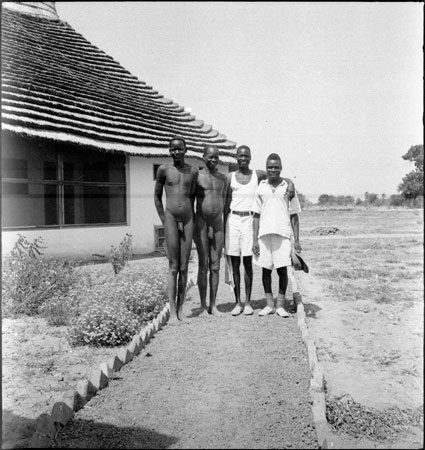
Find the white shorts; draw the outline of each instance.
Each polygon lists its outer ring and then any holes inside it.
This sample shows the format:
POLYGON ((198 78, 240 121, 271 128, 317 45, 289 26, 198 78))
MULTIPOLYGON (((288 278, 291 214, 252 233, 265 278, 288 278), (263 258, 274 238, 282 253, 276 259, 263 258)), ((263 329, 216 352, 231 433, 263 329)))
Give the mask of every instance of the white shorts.
POLYGON ((238 256, 252 256, 253 254, 252 250, 253 240, 253 216, 241 216, 229 213, 226 224, 225 245, 224 251, 225 255, 238 256))
POLYGON ((275 234, 269 234, 261 236, 258 240, 260 256, 254 256, 254 263, 259 266, 270 270, 292 265, 291 256, 291 239, 275 234))

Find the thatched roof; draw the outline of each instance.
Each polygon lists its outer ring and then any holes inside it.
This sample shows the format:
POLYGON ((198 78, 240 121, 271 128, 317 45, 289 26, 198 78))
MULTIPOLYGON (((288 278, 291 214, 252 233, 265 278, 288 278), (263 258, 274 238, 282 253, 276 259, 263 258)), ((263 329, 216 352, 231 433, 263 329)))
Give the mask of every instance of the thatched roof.
POLYGON ((187 112, 183 107, 164 97, 144 82, 139 80, 113 59, 88 41, 65 22, 53 16, 47 17, 11 9, 2 4, 2 94, 2 129, 31 136, 62 141, 105 150, 120 151, 134 155, 149 156, 168 156, 168 142, 173 135, 185 137, 189 156, 201 157, 204 144, 217 144, 223 162, 234 162, 236 144, 187 112))

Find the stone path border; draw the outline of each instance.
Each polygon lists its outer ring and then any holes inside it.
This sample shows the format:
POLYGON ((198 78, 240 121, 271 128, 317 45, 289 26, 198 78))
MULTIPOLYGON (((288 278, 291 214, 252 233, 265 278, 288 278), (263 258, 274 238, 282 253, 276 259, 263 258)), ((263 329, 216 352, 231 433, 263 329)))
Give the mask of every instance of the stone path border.
MULTIPOLYGON (((159 331, 167 322, 169 318, 169 303, 167 303, 155 319, 146 327, 133 337, 132 341, 106 362, 101 363, 97 369, 93 369, 89 378, 78 382, 76 390, 71 390, 66 393, 62 401, 54 403, 50 414, 43 413, 36 420, 36 429, 30 441, 30 448, 47 448, 51 447, 60 431, 73 419, 75 412, 79 411, 97 392, 109 386, 109 379, 113 378, 114 374, 141 352, 155 333, 159 331)), ((324 375, 323 370, 318 360, 315 343, 307 327, 305 312, 301 295, 297 299, 297 320, 308 355, 309 366, 312 376, 309 389, 312 402, 313 419, 320 449, 336 448, 335 437, 329 433, 326 417, 326 407, 324 387, 324 375)))
POLYGON ((297 314, 298 326, 301 332, 302 338, 307 350, 309 365, 312 376, 309 389, 312 402, 313 421, 316 429, 317 439, 319 445, 319 449, 340 448, 341 441, 329 431, 326 415, 325 382, 324 372, 322 367, 317 358, 317 351, 313 336, 308 330, 302 297, 299 293, 296 300, 297 304, 297 314))
POLYGON ((88 379, 78 381, 76 390, 71 390, 66 393, 61 401, 54 403, 50 414, 46 413, 41 414, 36 420, 36 430, 31 438, 29 448, 48 448, 52 446, 58 434, 73 418, 75 413, 79 410, 100 390, 106 388, 109 384, 109 380, 114 378, 114 374, 141 352, 141 351, 148 343, 154 334, 160 330, 168 321, 170 314, 169 303, 167 303, 163 309, 151 323, 134 336, 132 340, 127 346, 120 349, 116 355, 112 357, 106 362, 101 363, 97 369, 93 369, 88 379))
POLYGON ((304 343, 307 349, 309 365, 312 375, 310 383, 310 394, 312 401, 312 406, 313 420, 316 430, 319 449, 351 449, 355 448, 360 449, 370 448, 381 449, 416 449, 421 448, 409 441, 399 441, 391 444, 387 443, 374 443, 369 441, 366 444, 361 442, 357 444, 346 442, 340 437, 334 433, 330 431, 326 416, 325 378, 323 369, 318 360, 317 355, 317 349, 315 345, 313 336, 309 331, 307 326, 306 317, 301 294, 297 299, 297 319, 304 343))

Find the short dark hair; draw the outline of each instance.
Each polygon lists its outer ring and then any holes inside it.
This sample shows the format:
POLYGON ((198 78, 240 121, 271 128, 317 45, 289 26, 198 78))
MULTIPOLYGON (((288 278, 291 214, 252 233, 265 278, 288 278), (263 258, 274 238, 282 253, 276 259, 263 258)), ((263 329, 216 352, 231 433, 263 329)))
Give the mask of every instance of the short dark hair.
POLYGON ((171 144, 171 142, 176 140, 179 141, 183 142, 186 148, 186 142, 184 138, 180 136, 176 136, 178 135, 171 137, 169 140, 169 144, 171 144))
POLYGON ((212 144, 206 144, 204 147, 203 152, 203 156, 206 156, 208 149, 211 148, 215 149, 219 154, 219 150, 217 146, 212 144))
POLYGON ((238 153, 243 149, 247 149, 251 155, 251 151, 250 148, 246 145, 242 145, 238 147, 236 151, 236 154, 240 154, 238 153))
POLYGON ((276 153, 271 153, 267 158, 266 163, 270 160, 276 160, 280 162, 281 164, 281 159, 279 155, 276 153))

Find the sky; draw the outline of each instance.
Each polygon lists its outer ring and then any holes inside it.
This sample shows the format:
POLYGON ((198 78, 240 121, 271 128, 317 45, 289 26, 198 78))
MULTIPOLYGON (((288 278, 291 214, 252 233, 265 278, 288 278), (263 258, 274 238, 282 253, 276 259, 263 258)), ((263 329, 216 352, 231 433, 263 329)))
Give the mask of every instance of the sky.
POLYGON ((267 156, 274 151, 282 157, 282 175, 293 180, 298 191, 314 202, 320 194, 347 195, 363 198, 365 192, 390 195, 395 193, 403 177, 415 167, 401 158, 411 146, 423 143, 423 3, 417 2, 55 2, 58 16, 92 43, 111 56, 135 76, 177 103, 239 145, 249 145, 252 154, 251 169, 264 169, 267 156))

